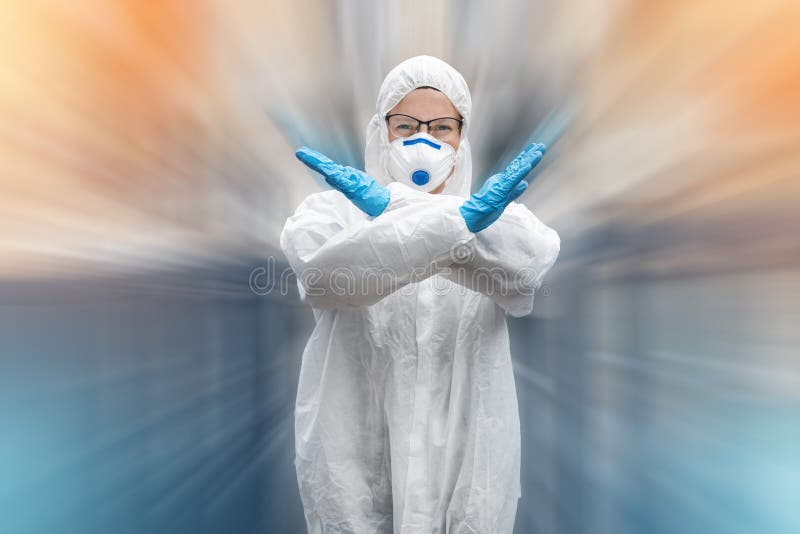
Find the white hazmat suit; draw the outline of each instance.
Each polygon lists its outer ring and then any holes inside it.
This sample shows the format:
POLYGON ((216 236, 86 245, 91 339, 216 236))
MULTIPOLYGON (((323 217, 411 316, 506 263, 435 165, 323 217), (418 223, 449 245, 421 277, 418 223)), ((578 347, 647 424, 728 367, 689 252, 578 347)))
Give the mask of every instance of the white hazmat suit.
POLYGON ((286 222, 279 242, 297 276, 301 297, 313 307, 316 325, 303 354, 295 412, 296 468, 309 534, 352 533, 511 534, 520 492, 520 424, 505 315, 521 316, 532 312, 533 294, 559 254, 560 242, 557 233, 543 224, 523 205, 513 201, 495 223, 475 235, 468 230, 458 208, 470 193, 472 168, 468 136, 472 103, 466 82, 451 66, 435 58, 419 55, 400 64, 388 74, 380 90, 376 113, 367 127, 366 172, 391 190, 391 201, 384 212, 372 219, 336 190, 309 195, 286 222), (411 90, 428 85, 443 91, 465 119, 456 156, 455 170, 441 195, 422 193, 390 179, 385 168, 389 140, 384 116, 411 90))

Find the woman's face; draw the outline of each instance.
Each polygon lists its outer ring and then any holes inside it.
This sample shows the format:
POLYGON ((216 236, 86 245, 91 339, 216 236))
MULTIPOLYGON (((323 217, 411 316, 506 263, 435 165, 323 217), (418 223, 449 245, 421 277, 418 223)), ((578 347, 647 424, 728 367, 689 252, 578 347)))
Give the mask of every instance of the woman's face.
MULTIPOLYGON (((421 121, 428 121, 443 117, 462 118, 450 100, 440 91, 430 88, 419 88, 410 92, 393 108, 386 115, 399 114, 407 115, 421 121)), ((456 130, 449 138, 440 140, 451 145, 457 151, 460 141, 460 131, 456 130)), ((443 184, 430 192, 435 194, 439 193, 445 188, 446 180, 443 184)), ((389 143, 399 137, 388 131, 389 143)), ((428 133, 427 125, 421 124, 419 131, 428 133)))
MULTIPOLYGON (((405 114, 422 122, 444 117, 461 118, 461 116, 447 97, 440 91, 429 88, 419 88, 410 92, 393 108, 386 115, 405 114)), ((460 131, 456 131, 450 138, 442 140, 457 150, 460 142, 460 131)), ((398 138, 389 131, 389 142, 398 138)), ((428 133, 426 125, 420 125, 420 131, 428 133)))

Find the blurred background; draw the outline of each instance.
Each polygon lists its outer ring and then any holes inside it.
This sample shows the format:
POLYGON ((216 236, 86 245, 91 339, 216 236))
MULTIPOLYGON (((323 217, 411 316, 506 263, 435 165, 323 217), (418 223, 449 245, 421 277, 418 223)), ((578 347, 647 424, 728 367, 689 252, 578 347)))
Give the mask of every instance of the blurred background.
POLYGON ((313 326, 312 312, 299 302, 277 242, 284 221, 305 196, 326 187, 293 158, 295 146, 306 143, 350 165, 362 166, 365 129, 383 76, 402 59, 422 53, 443 57, 464 75, 473 92, 474 186, 510 159, 533 136, 553 144, 523 201, 562 237, 562 250, 530 317, 510 321, 523 435, 523 488, 514 533, 800 533, 800 4, 793 0, 736 1, 652 0, 305 2, 193 0, 44 2, 3 0, 0 12, 0 533, 305 533, 293 462, 293 407, 302 349, 313 326))

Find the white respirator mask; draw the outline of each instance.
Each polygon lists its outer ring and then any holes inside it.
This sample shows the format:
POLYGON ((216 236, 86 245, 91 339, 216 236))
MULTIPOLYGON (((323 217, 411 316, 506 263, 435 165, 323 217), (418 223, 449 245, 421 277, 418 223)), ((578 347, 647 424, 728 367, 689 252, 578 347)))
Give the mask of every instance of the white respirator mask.
POLYGON ((439 140, 424 132, 420 132, 409 137, 396 139, 390 143, 388 152, 387 165, 388 174, 393 179, 415 189, 425 192, 429 192, 435 189, 448 178, 455 163, 456 152, 452 146, 439 140))

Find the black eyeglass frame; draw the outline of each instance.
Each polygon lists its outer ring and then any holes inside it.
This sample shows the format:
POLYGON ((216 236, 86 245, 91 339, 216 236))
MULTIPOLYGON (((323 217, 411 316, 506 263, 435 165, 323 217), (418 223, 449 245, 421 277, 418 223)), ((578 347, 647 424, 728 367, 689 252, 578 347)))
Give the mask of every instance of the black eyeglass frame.
POLYGON ((454 117, 441 117, 429 120, 430 121, 421 121, 418 119, 409 115, 396 113, 397 114, 386 115, 385 118, 388 127, 390 117, 398 116, 403 116, 409 118, 418 122, 417 131, 419 131, 422 124, 426 125, 428 132, 430 132, 430 123, 438 120, 445 119, 449 119, 457 121, 459 123, 458 130, 460 134, 464 123, 464 119, 458 119, 454 117))

